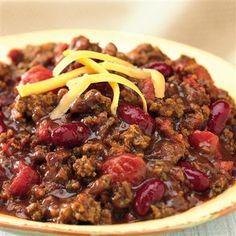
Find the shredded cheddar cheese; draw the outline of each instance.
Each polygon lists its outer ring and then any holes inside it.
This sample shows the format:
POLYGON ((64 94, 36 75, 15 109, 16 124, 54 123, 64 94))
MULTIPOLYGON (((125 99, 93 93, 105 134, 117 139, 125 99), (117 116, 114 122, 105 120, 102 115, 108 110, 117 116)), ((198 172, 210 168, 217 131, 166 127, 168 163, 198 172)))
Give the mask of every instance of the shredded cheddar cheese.
POLYGON ((159 71, 155 70, 148 70, 151 74, 151 78, 153 83, 155 94, 156 97, 158 98, 162 98, 164 97, 165 87, 165 79, 164 77, 159 71))
POLYGON ((115 62, 119 64, 125 65, 129 67, 133 67, 133 65, 125 61, 115 57, 109 55, 91 51, 81 50, 79 51, 67 50, 62 54, 67 56, 61 60, 58 65, 54 68, 53 73, 54 76, 56 76, 60 74, 68 65, 75 61, 80 61, 80 59, 84 58, 88 58, 97 59, 105 61, 115 62))
POLYGON ((121 73, 129 76, 130 77, 137 79, 142 79, 150 77, 150 72, 140 69, 139 69, 135 67, 128 67, 120 64, 109 62, 106 61, 106 62, 101 63, 101 64, 105 69, 121 73))
MULTIPOLYGON (((66 112, 67 112, 70 107, 75 99, 79 96, 87 89, 90 84, 104 82, 108 82, 119 83, 124 85, 130 88, 136 92, 141 97, 143 104, 143 108, 146 113, 147 111, 147 104, 145 98, 142 93, 136 85, 127 79, 121 76, 115 74, 107 73, 99 73, 101 74, 87 75, 86 75, 82 77, 76 78, 67 82, 67 85, 70 89, 68 93, 64 95, 62 99, 56 109, 51 113, 50 117, 51 119, 55 119, 59 118, 66 112)), ((118 101, 114 103, 117 108, 118 105, 118 101)))
POLYGON ((63 114, 65 114, 76 99, 88 88, 90 84, 88 80, 84 80, 86 79, 86 75, 85 75, 81 77, 80 78, 75 85, 74 83, 73 86, 73 88, 69 88, 71 89, 63 96, 58 105, 55 109, 51 112, 50 117, 52 120, 57 119, 63 116, 63 114))
POLYGON ((121 75, 125 75, 138 80, 149 78, 151 78, 154 88, 156 98, 163 98, 165 90, 165 77, 159 72, 152 69, 142 69, 138 68, 126 61, 109 55, 91 51, 82 50, 80 51, 67 50, 63 52, 64 57, 53 70, 54 77, 49 79, 31 84, 21 85, 17 86, 17 89, 21 97, 28 96, 34 94, 40 94, 62 87, 66 86, 70 89, 62 98, 57 106, 50 115, 50 119, 57 119, 63 116, 70 108, 74 101, 86 91, 90 84, 104 82, 108 82, 113 90, 113 97, 111 107, 111 114, 116 115, 120 94, 119 84, 126 86, 135 91, 141 98, 143 105, 143 110, 147 113, 147 104, 144 96, 138 87, 131 81, 121 75), (66 67, 74 61, 81 63, 83 67, 64 73, 60 74, 66 67), (97 59, 104 62, 98 63, 91 59, 97 59), (119 75, 113 73, 118 71, 119 75))
POLYGON ((20 85, 16 87, 21 97, 29 96, 30 95, 35 94, 39 94, 54 90, 55 89, 62 87, 64 87, 69 80, 84 74, 93 72, 92 70, 86 67, 83 67, 76 69, 69 72, 65 73, 62 74, 49 79, 30 84, 22 85, 20 85))
MULTIPOLYGON (((86 79, 89 80, 90 84, 94 83, 107 82, 113 82, 125 85, 133 90, 140 96, 143 103, 143 108, 146 113, 147 111, 147 105, 144 96, 137 86, 129 80, 121 76, 114 74, 108 73, 110 74, 105 73, 102 73, 98 74, 86 75, 86 79)), ((69 88, 70 87, 75 86, 77 83, 77 81, 80 81, 80 78, 76 78, 78 79, 69 80, 67 84, 69 88)))
MULTIPOLYGON (((118 85, 118 83, 110 82, 109 83, 113 91, 113 98, 111 106, 111 111, 113 115, 116 115, 116 112, 118 105, 120 93, 120 89, 118 85)), ((84 58, 80 60, 80 64, 81 63, 86 66, 90 68, 99 73, 109 73, 105 68, 94 61, 90 59, 86 58, 84 58)))

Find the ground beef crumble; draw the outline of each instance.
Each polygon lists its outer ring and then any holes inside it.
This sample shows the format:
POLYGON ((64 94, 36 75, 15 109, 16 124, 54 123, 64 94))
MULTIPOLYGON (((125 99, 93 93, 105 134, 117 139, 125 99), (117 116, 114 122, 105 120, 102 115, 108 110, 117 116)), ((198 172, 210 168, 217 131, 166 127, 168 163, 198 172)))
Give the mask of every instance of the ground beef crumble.
MULTIPOLYGON (((217 88, 206 69, 197 63, 194 59, 184 55, 173 61, 157 47, 147 44, 141 44, 127 54, 120 52, 114 43, 109 43, 103 48, 83 36, 77 36, 69 43, 49 43, 36 46, 30 45, 22 49, 13 49, 8 55, 12 61, 10 65, 0 62, 0 212, 31 220, 70 224, 112 224, 162 218, 185 211, 221 193, 235 182, 236 136, 236 109, 234 101, 226 91, 217 88), (69 90, 65 87, 42 94, 20 97, 14 87, 22 82, 21 76, 30 69, 40 65, 50 74, 55 65, 63 58, 62 52, 67 49, 102 52, 125 60, 141 68, 153 65, 165 75, 166 89, 164 99, 155 98, 154 89, 150 78, 140 81, 127 77, 139 87, 147 100, 148 112, 145 120, 134 116, 126 120, 119 114, 115 116, 111 114, 112 89, 108 83, 93 84, 74 102, 67 113, 60 119, 52 121, 49 117, 50 112, 57 106, 61 99, 69 90), (79 124, 80 130, 85 126, 88 134, 85 138, 73 143, 66 141, 67 135, 61 135, 55 143, 56 131, 64 129, 69 125, 79 124), (214 120, 213 111, 217 103, 230 109, 223 125, 214 120), (151 202, 147 196, 150 189, 154 190, 151 202), (212 122, 221 130, 211 126, 212 122), (62 138, 64 145, 59 145, 62 138), (142 199, 146 199, 145 204, 142 199)), ((135 92, 124 86, 120 86, 120 104, 135 106, 136 111, 142 107, 142 102, 135 92)), ((76 62, 68 66, 64 72, 80 67, 80 63, 76 62)), ((68 128, 69 138, 75 134, 68 128)), ((222 114, 228 113, 223 109, 222 114)))
POLYGON ((25 120, 28 118, 32 118, 33 121, 37 122, 41 118, 49 114, 53 109, 57 103, 57 97, 54 93, 50 92, 45 94, 39 95, 33 95, 28 97, 22 98, 18 97, 13 105, 12 113, 11 114, 13 119, 17 121, 25 120))
POLYGON ((87 178, 91 177, 95 177, 96 175, 96 169, 98 169, 99 165, 99 163, 95 160, 91 158, 86 157, 88 156, 84 156, 80 159, 77 159, 73 165, 74 170, 76 175, 78 178, 82 178, 87 177, 87 178))

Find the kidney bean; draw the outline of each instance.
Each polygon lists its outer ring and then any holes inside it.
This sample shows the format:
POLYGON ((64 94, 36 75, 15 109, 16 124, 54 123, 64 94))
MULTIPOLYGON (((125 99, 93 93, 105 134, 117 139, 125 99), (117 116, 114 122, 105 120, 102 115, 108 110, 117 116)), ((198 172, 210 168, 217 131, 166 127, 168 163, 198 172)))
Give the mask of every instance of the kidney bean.
POLYGON ((143 183, 141 185, 136 192, 134 200, 134 210, 137 214, 141 216, 145 216, 148 212, 151 204, 155 203, 157 201, 161 200, 164 195, 165 190, 165 186, 163 182, 161 180, 154 178, 153 179, 149 179, 147 180, 143 183))
POLYGON ((23 60, 24 55, 22 51, 23 50, 17 49, 13 49, 9 51, 7 55, 11 60, 13 63, 17 65, 19 62, 23 60))
POLYGON ((211 105, 211 112, 210 117, 208 123, 208 130, 216 134, 220 134, 222 130, 223 130, 228 119, 230 115, 231 109, 229 103, 226 103, 228 102, 221 100, 219 100, 217 101, 211 105))
POLYGON ((0 134, 7 131, 7 128, 3 120, 4 118, 4 116, 2 112, 0 112, 0 134))
POLYGON ((123 103, 119 105, 118 110, 118 114, 121 118, 123 120, 127 123, 130 124, 137 124, 143 132, 149 135, 153 133, 155 129, 155 120, 147 113, 146 113, 139 107, 129 104, 127 104, 123 103))
POLYGON ((208 177, 207 176, 207 175, 193 167, 189 162, 181 162, 180 165, 182 168, 186 177, 189 181, 191 184, 192 189, 199 192, 202 192, 208 189, 210 185, 210 182, 208 177))
POLYGON ((6 172, 2 165, 0 165, 0 184, 2 184, 2 180, 3 182, 6 178, 7 180, 6 172))
POLYGON ((173 76, 173 71, 172 67, 164 62, 160 61, 154 61, 149 63, 143 66, 146 68, 153 69, 154 69, 158 71, 163 74, 166 78, 171 76, 172 74, 173 76))
POLYGON ((60 125, 52 131, 51 136, 51 140, 54 145, 59 146, 71 147, 80 145, 90 136, 91 132, 89 128, 84 124, 81 122, 77 122, 75 123, 71 123, 60 125))
POLYGON ((50 120, 46 120, 46 119, 42 121, 39 125, 36 131, 36 135, 37 135, 39 141, 42 142, 46 143, 50 143, 52 142, 51 137, 52 130, 56 128, 57 126, 58 128, 58 124, 50 120))

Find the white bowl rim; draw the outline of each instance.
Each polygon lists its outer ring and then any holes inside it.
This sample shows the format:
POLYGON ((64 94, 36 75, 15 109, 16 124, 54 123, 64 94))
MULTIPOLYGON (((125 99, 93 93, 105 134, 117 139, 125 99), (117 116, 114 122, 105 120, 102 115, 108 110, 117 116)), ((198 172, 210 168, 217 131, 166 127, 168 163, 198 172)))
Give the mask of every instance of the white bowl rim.
MULTIPOLYGON (((29 230, 41 232, 56 233, 61 233, 71 235, 118 235, 122 234, 135 235, 143 235, 171 231, 179 230, 197 225, 216 218, 236 209, 236 198, 233 197, 236 195, 236 185, 234 185, 213 199, 182 213, 161 219, 152 220, 126 224, 90 226, 91 225, 63 225, 52 223, 46 223, 30 221, 2 214, 0 214, 0 227, 22 230, 29 230)), ((186 45, 165 39, 147 35, 127 33, 114 31, 106 31, 82 29, 65 29, 60 30, 41 31, 0 37, 0 58, 3 58, 7 51, 12 47, 23 46, 29 43, 41 43, 51 41, 48 39, 55 39, 55 41, 62 41, 65 37, 69 39, 74 36, 81 34, 93 39, 94 38, 101 39, 108 38, 108 41, 115 41, 111 39, 121 39, 134 42, 133 47, 137 46, 137 42, 146 42, 158 45, 163 49, 164 53, 169 54, 166 49, 170 47, 181 49, 182 48, 184 53, 194 57, 212 73, 212 68, 215 70, 217 66, 221 66, 222 73, 228 77, 227 82, 222 83, 221 84, 218 77, 217 81, 223 88, 228 90, 231 95, 235 96, 235 81, 230 81, 230 77, 236 78, 236 70, 235 66, 214 55, 199 49, 186 45), (19 44, 15 43, 14 44, 16 37, 19 44), (213 62, 214 65, 209 65, 213 62)))

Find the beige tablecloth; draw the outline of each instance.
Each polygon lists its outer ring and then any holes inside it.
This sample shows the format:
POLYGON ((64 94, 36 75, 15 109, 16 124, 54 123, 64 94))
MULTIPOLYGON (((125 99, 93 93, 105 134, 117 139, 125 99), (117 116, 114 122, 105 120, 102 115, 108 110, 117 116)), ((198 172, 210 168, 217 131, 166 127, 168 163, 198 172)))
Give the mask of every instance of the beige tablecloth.
MULTIPOLYGON (((213 53, 220 56, 230 62, 236 64, 236 1, 232 0, 191 0, 133 1, 124 1, 119 0, 115 1, 104 0, 64 1, 56 0, 46 1, 42 0, 34 1, 22 1, 0 0, 0 36, 3 35, 39 30, 69 28, 84 28, 99 29, 146 33, 192 45, 213 53)), ((168 234, 178 236, 212 235, 227 236, 236 235, 236 214, 232 214, 204 225, 190 229, 180 233, 168 234)), ((0 231, 0 236, 12 236, 17 234, 0 231)))
POLYGON ((41 0, 34 1, 26 0, 0 0, 0 35, 25 32, 38 30, 68 28, 84 28, 114 30, 145 33, 155 35, 195 46, 213 53, 220 56, 236 65, 236 0, 230 0, 151 0, 136 1, 128 0, 81 0, 83 1, 41 0))

